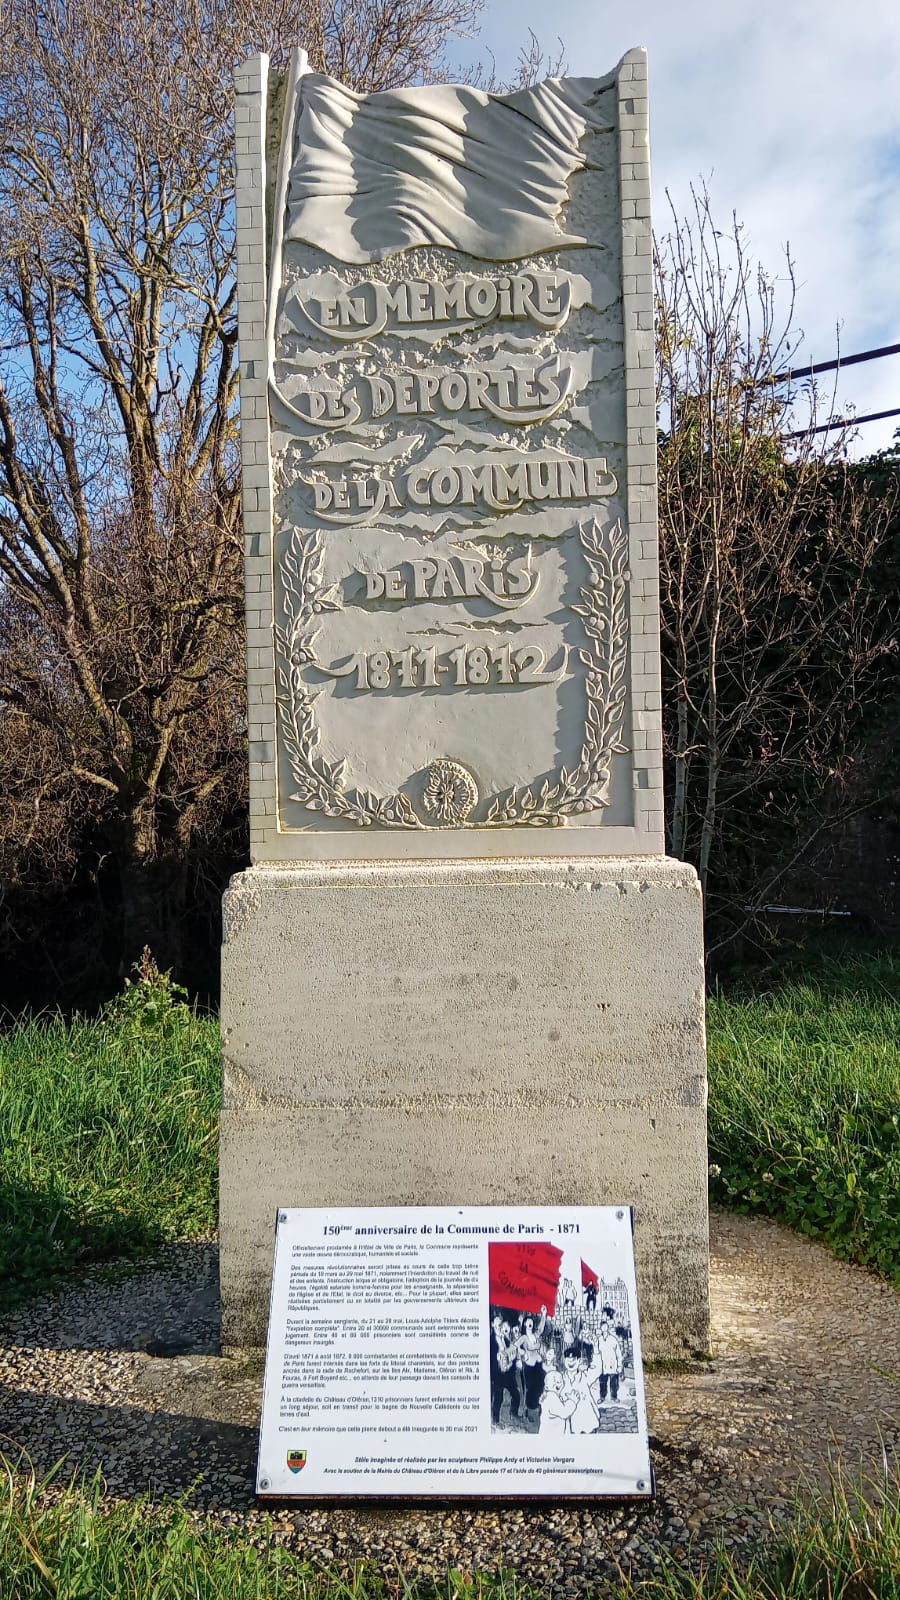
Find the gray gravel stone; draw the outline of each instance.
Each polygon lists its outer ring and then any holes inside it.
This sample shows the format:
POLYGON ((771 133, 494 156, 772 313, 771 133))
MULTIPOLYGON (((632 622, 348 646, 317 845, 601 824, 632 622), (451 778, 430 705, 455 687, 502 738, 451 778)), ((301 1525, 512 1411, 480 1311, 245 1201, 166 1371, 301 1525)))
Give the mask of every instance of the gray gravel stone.
POLYGON ((69 1469, 101 1470, 108 1499, 189 1494, 197 1518, 252 1529, 271 1516, 277 1539, 320 1566, 373 1561, 414 1579, 440 1575, 448 1566, 491 1571, 503 1568, 571 1600, 624 1572, 640 1578, 666 1558, 693 1564, 720 1539, 739 1552, 791 1517, 794 1493, 800 1481, 825 1482, 834 1465, 882 1476, 884 1457, 900 1465, 897 1376, 900 1368, 900 1295, 862 1270, 836 1261, 822 1248, 767 1221, 719 1215, 712 1219, 713 1360, 685 1372, 651 1371, 646 1383, 657 1496, 651 1504, 396 1507, 384 1505, 259 1508, 253 1494, 262 1362, 219 1357, 217 1256, 214 1241, 175 1246, 154 1263, 113 1279, 101 1276, 20 1309, 0 1326, 0 1388, 6 1453, 18 1447, 41 1475, 63 1458, 69 1469))

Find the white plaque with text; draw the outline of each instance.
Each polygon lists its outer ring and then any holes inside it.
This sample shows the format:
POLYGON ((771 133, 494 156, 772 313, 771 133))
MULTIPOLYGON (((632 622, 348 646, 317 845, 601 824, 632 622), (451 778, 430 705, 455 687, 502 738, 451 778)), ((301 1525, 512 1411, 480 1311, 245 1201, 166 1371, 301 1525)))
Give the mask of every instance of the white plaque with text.
POLYGON ((293 1209, 278 1214, 256 1492, 265 1496, 423 1497, 645 1496, 652 1490, 635 1285, 630 1208, 522 1208, 293 1209))

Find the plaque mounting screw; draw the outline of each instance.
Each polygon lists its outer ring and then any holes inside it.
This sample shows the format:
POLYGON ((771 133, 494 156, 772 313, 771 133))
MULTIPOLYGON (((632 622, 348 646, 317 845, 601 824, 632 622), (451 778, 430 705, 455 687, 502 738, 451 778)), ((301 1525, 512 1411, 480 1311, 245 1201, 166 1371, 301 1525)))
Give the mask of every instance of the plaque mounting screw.
POLYGON ((288 1220, 286 1212, 282 1211, 278 1213, 278 1220, 281 1224, 288 1220))
POLYGON ((624 1210, 616 1210, 616 1218, 621 1221, 624 1216, 624 1210))
MULTIPOLYGON (((259 1485, 260 1490, 264 1490, 268 1489, 269 1485, 269 1479, 261 1479, 259 1485)), ((637 1487, 643 1487, 640 1483, 637 1487)))
MULTIPOLYGON (((646 1486, 645 1481, 643 1480, 638 1480, 636 1486, 638 1490, 643 1490, 646 1486)), ((266 1485, 261 1485, 264 1487, 266 1485)))

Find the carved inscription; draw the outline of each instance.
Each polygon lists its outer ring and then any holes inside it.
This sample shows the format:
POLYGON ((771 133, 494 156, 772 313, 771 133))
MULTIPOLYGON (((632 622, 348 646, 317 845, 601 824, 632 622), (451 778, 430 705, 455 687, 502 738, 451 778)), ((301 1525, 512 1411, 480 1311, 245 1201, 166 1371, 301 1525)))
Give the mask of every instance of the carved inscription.
POLYGON ((385 571, 377 570, 356 574, 365 583, 365 600, 382 599, 393 602, 429 601, 480 597, 505 610, 518 610, 536 591, 541 577, 533 564, 532 548, 529 544, 523 557, 509 556, 501 549, 488 560, 483 557, 462 555, 445 556, 437 554, 426 559, 405 561, 396 569, 385 571))
POLYGON ((427 368, 355 377, 346 388, 326 380, 324 384, 302 381, 292 392, 290 409, 310 429, 341 430, 363 421, 376 421, 388 416, 422 416, 455 415, 465 412, 486 412, 499 420, 514 423, 546 421, 556 415, 575 386, 571 368, 560 369, 556 355, 543 363, 469 366, 449 372, 442 368, 427 368))
POLYGON ((310 480, 316 515, 331 521, 372 521, 386 510, 402 510, 404 506, 433 507, 463 506, 505 512, 541 502, 592 500, 613 495, 618 485, 603 456, 585 459, 541 452, 528 456, 499 455, 484 460, 462 451, 453 461, 419 463, 405 470, 396 481, 372 475, 356 476, 344 475, 333 481, 310 480))
POLYGON ((541 328, 555 330, 563 326, 583 291, 580 283, 565 273, 531 271, 497 276, 455 276, 445 281, 403 278, 392 283, 364 282, 350 287, 333 274, 320 274, 301 281, 285 299, 285 312, 301 333, 304 324, 329 338, 356 342, 388 333, 417 334, 428 325, 450 333, 497 321, 528 321, 541 328))
POLYGON ((516 650, 507 643, 490 647, 468 644, 442 650, 433 645, 421 651, 413 648, 357 652, 344 665, 327 667, 320 663, 321 670, 335 678, 353 676, 358 690, 437 688, 444 680, 458 687, 515 686, 558 682, 568 674, 568 646, 562 646, 560 665, 548 669, 544 651, 538 646, 525 646, 516 650))
MULTIPOLYGON (((606 801, 612 757, 624 748, 621 743, 627 641, 625 600, 627 541, 620 523, 604 533, 594 521, 578 530, 589 573, 575 609, 584 620, 585 648, 578 653, 586 672, 588 707, 581 748, 574 769, 562 768, 555 781, 515 787, 492 800, 481 826, 558 825, 568 817, 601 807, 606 801)), ((322 582, 322 534, 314 533, 304 538, 296 535, 285 561, 287 627, 276 630, 281 654, 288 666, 282 679, 289 725, 286 741, 297 789, 292 798, 325 815, 366 825, 373 823, 414 828, 425 825, 404 793, 379 798, 364 789, 348 786, 346 762, 325 760, 315 717, 316 692, 308 670, 324 671, 315 651, 317 616, 337 603, 322 582)), ((403 664, 378 651, 372 683, 368 661, 346 666, 366 680, 356 682, 359 689, 418 686, 402 683, 403 664)), ((438 688, 436 652, 430 650, 408 673, 422 669, 422 687, 438 688)), ((537 660, 523 663, 527 676, 538 666, 537 660)), ((479 659, 477 673, 488 673, 488 662, 479 659)), ((546 677, 526 676, 526 682, 547 682, 546 677)), ((468 657, 455 670, 468 674, 468 657)), ((461 826, 466 817, 444 819, 461 826)), ((503 667, 496 661, 499 682, 503 667)))
POLYGON ((553 826, 608 806, 613 759, 621 751, 627 653, 627 541, 618 508, 619 480, 592 409, 621 342, 615 286, 598 245, 572 235, 575 257, 472 268, 453 244, 388 275, 378 263, 323 268, 303 239, 302 204, 288 192, 288 213, 294 218, 275 304, 271 405, 275 445, 280 590, 278 599, 279 731, 287 773, 286 800, 333 825, 413 829, 553 826))

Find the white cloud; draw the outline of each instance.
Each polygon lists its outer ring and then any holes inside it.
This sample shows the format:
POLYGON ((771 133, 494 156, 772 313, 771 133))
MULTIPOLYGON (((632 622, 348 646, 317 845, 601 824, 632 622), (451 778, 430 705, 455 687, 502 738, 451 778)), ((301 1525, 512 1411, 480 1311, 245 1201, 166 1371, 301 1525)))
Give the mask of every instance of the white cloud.
MULTIPOLYGON (((664 223, 664 189, 683 205, 691 181, 708 178, 716 212, 726 222, 733 209, 743 223, 750 249, 772 273, 780 271, 784 244, 789 241, 799 284, 796 321, 805 332, 804 359, 821 360, 835 355, 837 324, 844 354, 900 341, 900 5, 888 0, 646 0, 555 0, 487 0, 481 42, 494 52, 500 74, 510 71, 529 27, 550 50, 560 34, 570 72, 588 75, 607 72, 628 48, 643 43, 649 50, 653 176, 657 227, 664 223)), ((858 413, 900 406, 900 355, 847 370, 839 380, 838 405, 855 404, 858 413)), ((889 444, 900 417, 862 428, 856 451, 864 453, 889 444)))

